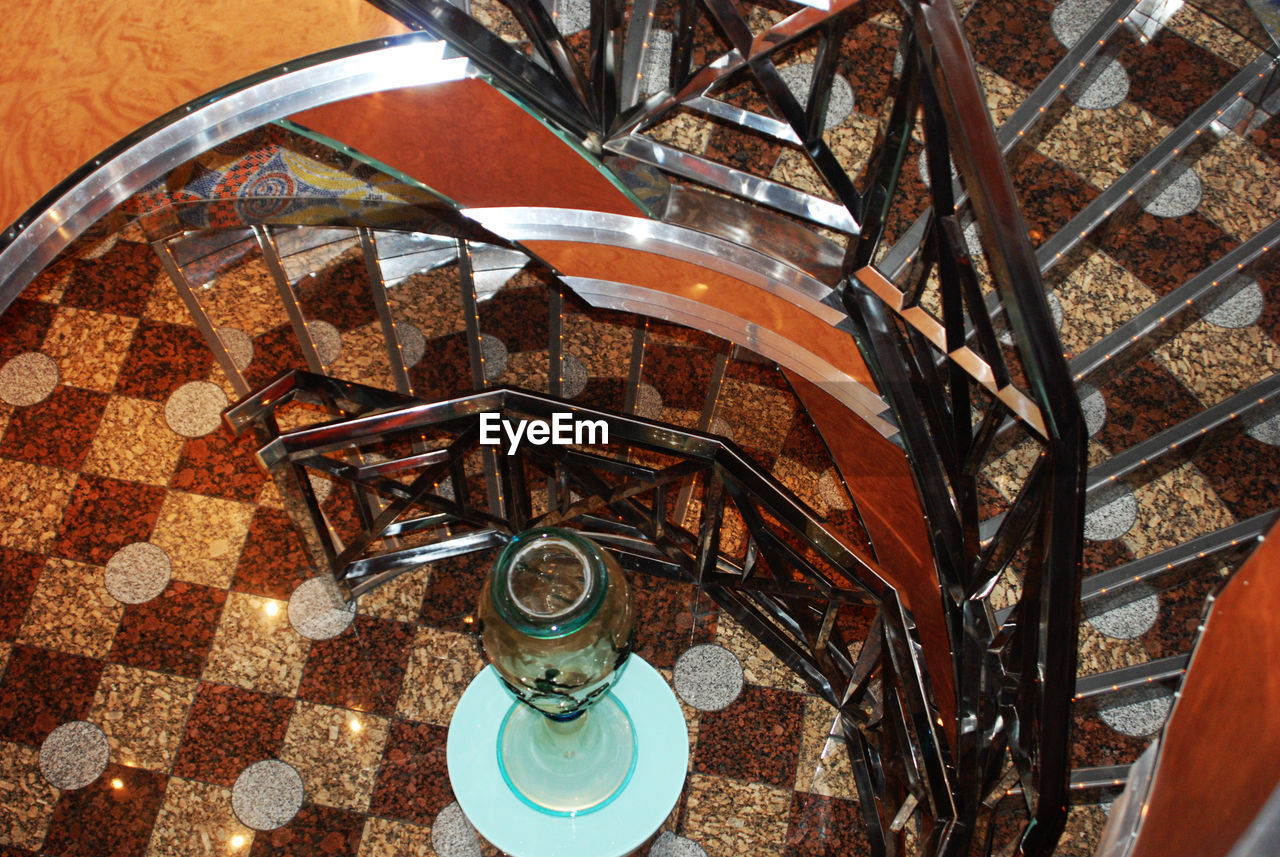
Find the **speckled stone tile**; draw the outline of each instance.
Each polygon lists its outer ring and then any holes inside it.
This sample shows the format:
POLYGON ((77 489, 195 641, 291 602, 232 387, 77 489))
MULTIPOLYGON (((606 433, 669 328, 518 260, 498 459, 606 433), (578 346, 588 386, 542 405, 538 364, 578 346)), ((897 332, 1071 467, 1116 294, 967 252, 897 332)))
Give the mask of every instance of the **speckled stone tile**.
POLYGON ((745 783, 723 777, 694 774, 689 777, 687 805, 682 833, 702 847, 709 857, 739 857, 743 855, 781 855, 786 844, 793 793, 788 789, 781 789, 758 783, 745 783))
POLYGON ((114 387, 137 325, 137 319, 68 306, 60 306, 52 320, 40 351, 57 361, 62 382, 70 385, 109 393, 114 387))
POLYGON ((163 488, 82 473, 66 506, 60 533, 50 549, 55 555, 103 566, 119 548, 135 542, 147 540, 156 521, 165 493, 163 488))
POLYGON ((1099 386, 1107 404, 1107 420, 1093 439, 1114 452, 1119 452, 1188 418, 1202 409, 1201 404, 1160 361, 1148 357, 1136 362, 1120 375, 1108 379, 1099 386))
POLYGON ((1008 120, 1019 105, 1026 99, 1028 92, 985 66, 978 66, 977 71, 986 99, 986 103, 996 128, 1000 127, 1008 120))
POLYGON ((16 643, 12 649, 6 671, 0 685, 0 738, 38 746, 53 729, 67 721, 84 719, 101 675, 102 663, 96 660, 16 643))
POLYGON ((1185 463, 1135 490, 1139 517, 1144 525, 1132 529, 1123 539, 1137 558, 1180 544, 1199 534, 1228 526, 1236 520, 1217 496, 1210 484, 1191 463, 1185 463))
POLYGON ((702 713, 699 722, 699 741, 693 770, 700 773, 766 783, 773 786, 791 788, 795 782, 806 698, 799 694, 751 685, 747 685, 737 700, 724 710, 702 713))
POLYGON ((203 675, 205 680, 225 683, 263 692, 293 695, 300 683, 310 642, 296 634, 288 622, 286 606, 283 602, 232 592, 228 596, 203 675))
POLYGON ((463 330, 464 326, 461 297, 456 266, 448 265, 429 272, 414 274, 391 288, 387 296, 394 319, 406 321, 414 325, 428 340, 463 330))
POLYGON ((121 367, 121 372, 115 391, 119 394, 161 402, 165 401, 177 388, 190 381, 204 380, 213 364, 213 356, 200 335, 194 328, 145 319, 136 328, 130 348, 121 367))
POLYGON ((0 468, 0 544, 32 553, 44 553, 56 539, 64 509, 71 497, 77 475, 55 468, 6 460, 0 468))
POLYGON ((730 427, 732 439, 759 460, 766 467, 770 466, 785 441, 793 420, 796 406, 795 399, 788 391, 734 379, 726 379, 718 399, 716 414, 730 427))
POLYGON ((359 811, 368 809, 378 763, 388 736, 389 721, 384 717, 298 700, 295 706, 280 754, 282 760, 294 766, 302 777, 308 799, 315 803, 359 811))
POLYGON ((710 121, 700 116, 681 111, 675 111, 671 116, 646 132, 646 136, 655 140, 696 155, 700 155, 705 152, 714 126, 710 121))
POLYGON ((142 312, 142 316, 146 319, 178 325, 188 326, 192 325, 192 318, 176 289, 167 279, 153 289, 142 312))
POLYGON ((152 288, 163 277, 158 258, 148 245, 129 242, 120 242, 98 259, 77 264, 72 272, 61 299, 62 305, 90 308, 96 308, 124 315, 139 316, 144 309, 152 288))
POLYGON ((21 626, 45 563, 45 557, 0 546, 0 567, 6 571, 0 578, 0 640, 12 641, 21 626))
POLYGON ((636 615, 636 653, 657 668, 670 669, 681 652, 696 644, 711 642, 715 637, 718 611, 707 596, 698 594, 694 586, 643 575, 630 575, 628 579, 636 615))
POLYGON ((631 354, 635 317, 624 313, 579 313, 567 312, 563 324, 566 352, 578 356, 591 376, 602 377, 625 374, 631 354))
POLYGON ((384 389, 396 389, 380 322, 374 322, 342 332, 342 348, 337 358, 328 367, 329 374, 335 377, 384 389))
POLYGON ((108 657, 110 661, 194 678, 201 674, 206 656, 212 643, 222 607, 226 599, 226 591, 172 580, 159 596, 144 603, 126 605, 120 625, 108 657))
POLYGON ((1068 809, 1066 825, 1054 853, 1060 857, 1093 857, 1107 819, 1107 813, 1102 807, 1094 805, 1073 806, 1068 809))
POLYGON ((412 625, 359 614, 343 633, 332 639, 316 641, 311 647, 298 696, 308 701, 387 716, 395 712, 415 636, 412 625))
POLYGON ((166 551, 172 563, 172 575, 176 579, 223 589, 231 584, 254 511, 249 504, 171 490, 166 496, 150 541, 166 551))
POLYGON ((1070 352, 1079 353, 1114 330, 1121 323, 1155 302, 1159 297, 1125 268, 1090 244, 1084 243, 1067 257, 1045 277, 1045 284, 1054 289, 1063 306, 1064 320, 1058 331, 1063 345, 1070 352))
POLYGON ((247 853, 255 831, 239 823, 231 808, 231 792, 229 788, 175 777, 169 780, 146 853, 147 857, 221 857, 226 854, 247 853))
POLYGON ((108 397, 101 393, 60 385, 46 399, 28 407, 13 408, 6 427, 0 420, 0 456, 72 470, 79 468, 88 452, 108 397))
POLYGON ((793 796, 786 854, 791 857, 868 857, 871 851, 859 805, 856 801, 799 792, 793 796))
POLYGON ((186 439, 169 483, 170 487, 178 490, 254 504, 268 477, 256 464, 254 453, 258 445, 251 433, 236 437, 224 426, 212 433, 201 437, 186 439))
MULTIPOLYGON (((788 148, 779 152, 768 177, 812 196, 834 202, 834 195, 810 160, 801 152, 788 148)), ((869 147, 861 135, 851 132, 840 135, 841 128, 827 134, 839 137, 843 154, 842 165, 846 161, 852 163, 865 162, 869 152, 863 150, 869 147)), ((861 121, 866 122, 865 116, 861 121)))
POLYGON ((1212 406, 1280 371, 1280 345, 1257 326, 1238 329, 1223 329, 1199 320, 1153 351, 1156 357, 1204 406, 1212 406))
POLYGON ((151 831, 164 795, 166 779, 162 774, 110 763, 101 777, 86 788, 64 792, 59 799, 45 842, 45 852, 73 857, 97 857, 108 854, 118 857, 142 857, 150 839, 151 831))
POLYGON ((116 664, 108 664, 104 669, 88 718, 92 722, 99 724, 108 738, 112 758, 124 765, 164 772, 170 768, 199 682, 193 679, 166 675, 116 664))
POLYGON ((418 629, 408 661, 408 669, 395 713, 421 722, 447 726, 462 692, 485 665, 478 638, 470 635, 424 627, 418 629))
POLYGON ((1129 99, 1171 125, 1178 124, 1200 105, 1208 101, 1236 72, 1229 64, 1188 41, 1175 32, 1165 29, 1144 46, 1132 40, 1121 51, 1118 58, 1130 76, 1129 99))
POLYGON ((420 616, 425 595, 431 579, 431 568, 423 567, 400 575, 359 598, 358 609, 361 614, 397 622, 416 622, 420 616))
POLYGON ((1133 764, 1150 742, 1150 737, 1134 737, 1122 734, 1113 729, 1099 718, 1097 702, 1107 698, 1100 697, 1076 702, 1072 708, 1071 746, 1073 766, 1105 766, 1133 764))
POLYGON ((203 309, 217 327, 235 327, 254 337, 288 322, 279 294, 259 254, 255 252, 232 268, 221 273, 212 288, 199 290, 198 297, 203 309))
POLYGON ((1123 102, 1108 110, 1089 110, 1075 106, 1064 98, 1052 108, 1045 128, 1032 130, 1040 151, 1078 174, 1097 189, 1105 189, 1173 130, 1133 103, 1123 102))
POLYGON ((201 681, 195 695, 173 766, 173 775, 200 780, 230 788, 244 769, 256 762, 278 757, 293 711, 292 699, 201 681))
POLYGON ((302 539, 288 514, 279 510, 259 507, 254 511, 236 569, 232 586, 235 590, 287 601, 296 586, 313 575, 310 559, 303 546, 302 539))
POLYGON ((60 791, 46 782, 40 770, 38 749, 0 740, 0 843, 37 851, 43 842, 60 791))
POLYGON ((497 551, 480 551, 438 561, 430 565, 430 581, 423 599, 419 620, 422 624, 457 632, 474 631, 476 608, 483 583, 497 557, 497 551))
POLYGON ((0 365, 20 354, 32 351, 39 351, 57 308, 50 304, 20 296, 0 316, 0 365))
POLYGON ((799 675, 789 668, 753 635, 727 614, 721 614, 716 623, 715 641, 735 655, 742 664, 744 678, 747 683, 802 693, 807 690, 807 685, 799 675))
POLYGON ((1214 146, 1203 153, 1193 166, 1202 180, 1202 196, 1199 210, 1239 241, 1246 240, 1280 216, 1280 166, 1234 133, 1226 133, 1214 146))
POLYGON ((366 819, 358 857, 438 857, 432 845, 432 833, 431 828, 398 821, 371 816, 366 819))
POLYGON ((124 608, 105 588, 102 568, 67 560, 50 558, 44 567, 25 618, 17 636, 19 642, 42 646, 71 654, 97 658, 105 656, 118 627, 124 608))
POLYGON ((837 723, 837 711, 829 704, 816 696, 807 696, 805 702, 803 731, 794 787, 796 791, 853 800, 858 798, 851 762, 842 735, 842 728, 837 723))
POLYGON ((279 829, 259 832, 255 837, 248 857, 309 857, 322 854, 328 857, 356 857, 365 819, 361 814, 336 808, 308 803, 304 805, 292 821, 279 829))
POLYGON ((439 812, 454 800, 447 773, 446 752, 447 727, 397 720, 392 722, 369 810, 371 814, 426 825, 431 824, 439 812))
POLYGON ((1219 20, 1190 4, 1184 4, 1165 25, 1193 44, 1225 61, 1230 65, 1240 69, 1258 56, 1259 48, 1242 35, 1219 20))
POLYGON ((1151 658, 1139 640, 1119 640, 1103 636, 1086 623, 1080 625, 1077 650, 1078 654, 1078 663, 1077 674, 1081 676, 1091 675, 1147 662, 1151 658))
POLYGON ((182 450, 182 439, 171 430, 165 421, 163 406, 154 402, 120 396, 112 396, 103 413, 102 420, 84 465, 85 472, 117 479, 124 479, 164 486, 169 482, 182 450))

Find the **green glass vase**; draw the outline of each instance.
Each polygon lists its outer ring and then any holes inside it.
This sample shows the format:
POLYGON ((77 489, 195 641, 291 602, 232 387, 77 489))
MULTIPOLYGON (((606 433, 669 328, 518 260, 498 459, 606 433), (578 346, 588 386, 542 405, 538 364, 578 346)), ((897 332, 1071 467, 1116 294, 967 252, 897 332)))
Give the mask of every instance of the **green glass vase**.
POLYGON ((634 644, 633 612, 626 579, 616 561, 590 539, 570 530, 543 527, 518 534, 502 551, 481 593, 479 609, 484 647, 496 671, 517 700, 505 716, 498 738, 499 767, 508 785, 526 803, 548 814, 573 815, 601 808, 622 790, 634 769, 636 754, 634 729, 627 711, 609 691, 619 679, 634 644))

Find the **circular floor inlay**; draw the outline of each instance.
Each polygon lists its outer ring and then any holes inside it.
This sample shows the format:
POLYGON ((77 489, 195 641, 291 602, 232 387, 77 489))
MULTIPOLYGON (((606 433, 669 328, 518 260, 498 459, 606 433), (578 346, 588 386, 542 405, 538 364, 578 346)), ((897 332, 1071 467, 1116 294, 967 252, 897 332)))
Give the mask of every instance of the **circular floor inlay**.
POLYGON ((223 327, 218 329, 218 334, 231 359, 234 366, 242 372, 252 363, 254 352, 253 340, 248 334, 239 328, 231 327, 223 327))
POLYGON ((1089 497, 1086 505, 1083 536, 1090 541, 1108 541, 1120 538, 1130 530, 1136 521, 1137 513, 1137 502, 1130 488, 1123 484, 1115 484, 1099 490, 1089 497))
POLYGON ((1144 737, 1152 734, 1162 727, 1171 709, 1173 700, 1172 692, 1166 687, 1152 685, 1112 694, 1105 707, 1099 706, 1099 715, 1106 724, 1116 731, 1129 736, 1144 737))
POLYGON ((1263 312, 1265 301, 1260 285, 1254 280, 1241 277, 1237 281, 1224 283, 1199 302, 1197 306, 1206 322, 1218 327, 1228 329, 1236 329, 1250 326, 1256 323, 1263 312))
MULTIPOLYGON (((1060 329, 1064 320, 1064 310, 1060 299, 1054 292, 1050 291, 1046 293, 1046 300, 1055 328, 1060 329)), ((1013 346, 1013 336, 1006 326, 1008 324, 1007 315, 1003 315, 998 323, 998 340, 1005 346, 1013 346)))
POLYGON ((506 371, 508 351, 504 343, 496 337, 488 334, 482 334, 480 338, 480 347, 484 370, 484 376, 487 381, 495 381, 506 371))
POLYGON ((405 368, 411 368, 421 361, 425 353, 426 345, 425 337, 417 327, 410 323, 401 321, 396 323, 396 331, 399 339, 402 359, 405 368))
POLYGON ((1280 446, 1280 406, 1273 405, 1250 413, 1243 418, 1245 434, 1254 440, 1270 446, 1280 446))
POLYGON ((325 574, 305 581, 295 588, 288 602, 288 614, 290 622, 298 634, 312 640, 330 639, 339 635, 352 623, 356 609, 356 603, 345 604, 337 585, 325 574))
POLYGON ((453 802, 441 810, 431 826, 432 846, 439 857, 479 857, 482 853, 478 837, 474 828, 466 817, 457 803, 453 802))
POLYGON ((58 383, 59 375, 57 364, 53 359, 39 352, 27 352, 13 357, 0 368, 0 399, 11 405, 20 406, 27 406, 35 404, 47 398, 58 383))
POLYGON ((63 724, 54 729, 43 742, 39 754, 39 763, 42 775, 52 785, 61 789, 78 789, 88 785, 100 777, 108 764, 109 748, 107 739, 100 727, 85 721, 72 721, 63 724))
POLYGON ((744 678, 742 667, 738 658, 726 649, 716 644, 701 644, 686 650, 676 661, 673 674, 675 688, 680 697, 689 705, 702 711, 713 711, 722 709, 731 704, 742 691, 744 678))
POLYGON ((244 769, 237 778, 232 790, 232 808, 237 818, 245 825, 256 830, 272 830, 287 824, 298 813, 304 798, 304 789, 301 776, 291 765, 279 760, 272 759, 258 762, 244 769))
POLYGON ((1101 391, 1087 383, 1078 383, 1077 391, 1089 438, 1097 433, 1105 423, 1106 415, 1106 403, 1101 391))
POLYGON ((590 0, 563 0, 555 5, 555 25, 562 35, 568 35, 579 32, 587 28, 590 23, 590 0))
MULTIPOLYGON (((824 119, 824 129, 828 130, 841 124, 850 114, 854 108, 855 98, 852 88, 846 79, 840 75, 833 75, 827 110, 824 119)), ((802 62, 787 66, 779 70, 782 80, 802 107, 806 105, 811 90, 814 67, 812 63, 802 62)))
POLYGON ((664 831, 651 846, 648 857, 706 857, 706 853, 703 848, 691 840, 669 831, 664 831))
POLYGON ((641 87, 645 96, 651 95, 664 89, 667 85, 673 45, 673 35, 671 31, 663 29, 655 29, 650 32, 649 43, 642 71, 641 87))
POLYGON ((139 604, 153 599, 161 594, 168 584, 171 574, 171 565, 169 557, 163 549, 148 542, 135 542, 122 548, 112 555, 106 566, 104 583, 109 593, 118 601, 129 604, 139 604))
POLYGON ((589 381, 589 374, 584 364, 578 358, 571 354, 565 354, 563 358, 561 384, 561 396, 566 399, 571 399, 581 394, 589 381))
POLYGON ((1164 173, 1156 176, 1135 192, 1135 199, 1147 213, 1164 218, 1179 217, 1190 213, 1199 205, 1202 194, 1202 184, 1199 175, 1189 166, 1183 163, 1176 163, 1167 168, 1164 173))
POLYGON ((1090 110, 1101 110, 1111 108, 1122 102, 1128 94, 1130 87, 1130 78, 1122 65, 1116 59, 1106 56, 1098 56, 1066 88, 1066 95, 1078 107, 1090 110))
POLYGON ((320 320, 309 320, 306 324, 320 361, 327 366, 337 360, 341 352, 342 344, 341 331, 331 323, 320 320))
POLYGON ((180 386, 169 398, 165 407, 166 420, 171 429, 178 434, 187 437, 200 437, 217 430, 221 423, 221 415, 228 403, 226 395, 220 387, 210 382, 194 381, 180 386))
POLYGON ((1106 10, 1110 4, 1110 0, 1065 0, 1055 6, 1051 15, 1050 23, 1053 34, 1065 47, 1072 48, 1106 10))
POLYGON ((1137 583, 1089 602, 1085 606, 1086 620, 1097 632, 1115 639, 1131 639, 1141 636, 1153 627, 1159 615, 1159 597, 1157 592, 1147 584, 1137 583))

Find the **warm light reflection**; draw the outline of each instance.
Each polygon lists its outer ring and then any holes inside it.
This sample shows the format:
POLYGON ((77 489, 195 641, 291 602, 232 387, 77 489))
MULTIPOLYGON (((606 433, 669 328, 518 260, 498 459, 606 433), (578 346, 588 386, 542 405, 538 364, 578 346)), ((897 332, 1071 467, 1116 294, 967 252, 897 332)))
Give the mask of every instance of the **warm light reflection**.
POLYGON ((362 724, 357 718, 353 718, 349 721, 349 725, 352 732, 359 732, 362 728, 362 724))
POLYGON ((230 839, 230 846, 234 849, 240 849, 245 843, 245 836, 237 834, 230 839))
POLYGON ((269 616, 276 616, 279 611, 279 607, 276 601, 267 601, 264 607, 265 613, 269 616))
POLYGON ((118 790, 123 788, 124 784, 122 780, 118 778, 116 778, 111 781, 112 788, 118 790))

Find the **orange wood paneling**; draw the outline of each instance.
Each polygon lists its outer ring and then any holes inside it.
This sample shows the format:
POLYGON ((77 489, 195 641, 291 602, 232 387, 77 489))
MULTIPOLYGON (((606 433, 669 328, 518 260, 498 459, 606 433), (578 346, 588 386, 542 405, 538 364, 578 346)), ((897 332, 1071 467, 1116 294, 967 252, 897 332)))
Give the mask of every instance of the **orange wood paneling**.
POLYGON ((5 123, 5 159, 0 191, 0 228, 13 222, 62 179, 110 145, 150 121, 200 95, 262 69, 326 49, 408 30, 362 0, 291 0, 275 3, 246 0, 133 0, 117 3, 85 0, 50 0, 39 3, 7 3, 0 35, 0 107, 5 123))
POLYGON ((361 96, 306 111, 290 118, 297 123, 332 138, 409 175, 467 207, 540 206, 601 211, 635 216, 640 213, 635 204, 576 151, 513 101, 481 80, 465 80, 429 86, 401 89, 361 96))

